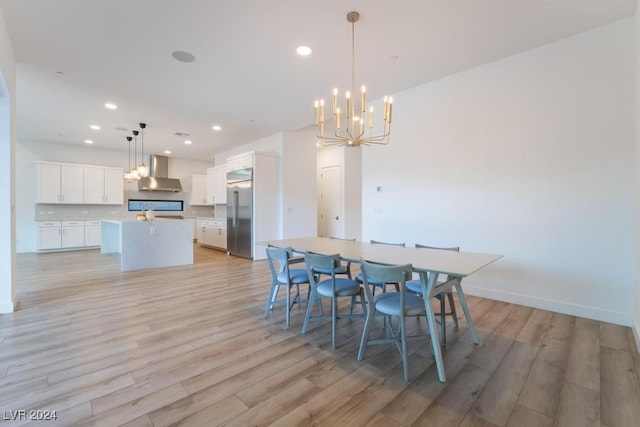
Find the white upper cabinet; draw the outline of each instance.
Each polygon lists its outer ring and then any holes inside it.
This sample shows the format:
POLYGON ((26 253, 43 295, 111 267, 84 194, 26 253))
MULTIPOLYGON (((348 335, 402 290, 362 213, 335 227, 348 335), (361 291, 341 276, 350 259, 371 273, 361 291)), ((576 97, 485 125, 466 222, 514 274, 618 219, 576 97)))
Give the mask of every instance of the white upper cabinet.
POLYGON ((195 174, 192 177, 192 186, 190 200, 190 205, 209 205, 208 201, 207 192, 207 175, 195 174))
POLYGON ((61 203, 70 204, 82 204, 84 199, 83 184, 83 167, 79 166, 61 165, 61 203))
POLYGON ((227 170, 229 172, 241 169, 252 168, 254 163, 253 153, 247 153, 227 158, 227 170))
POLYGON ((40 163, 37 166, 38 196, 37 203, 55 203, 82 204, 84 199, 83 190, 83 167, 81 166, 40 163))
POLYGON ((61 186, 60 173, 61 175, 60 165, 50 164, 37 164, 37 203, 60 203, 61 186))
POLYGON ((46 203, 55 204, 59 203, 70 204, 124 204, 123 168, 107 168, 96 166, 89 166, 43 162, 37 164, 37 181, 38 185, 37 194, 37 203, 46 203))
POLYGON ((84 204, 104 204, 104 184, 105 180, 103 168, 95 167, 84 167, 84 204))
POLYGON ((104 204, 117 205, 122 205, 124 202, 124 183, 123 178, 124 170, 120 168, 104 168, 104 204))
POLYGON ((227 204, 226 191, 226 179, 227 165, 221 165, 207 169, 207 198, 208 204, 227 204))

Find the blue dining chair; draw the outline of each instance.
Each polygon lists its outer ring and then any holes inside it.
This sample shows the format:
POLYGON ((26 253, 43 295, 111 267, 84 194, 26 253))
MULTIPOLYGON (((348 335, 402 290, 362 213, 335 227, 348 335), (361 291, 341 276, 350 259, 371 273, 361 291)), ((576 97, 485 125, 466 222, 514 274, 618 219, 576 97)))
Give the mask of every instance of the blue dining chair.
POLYGON ((399 351, 402 358, 404 381, 408 382, 407 337, 404 318, 425 315, 425 306, 422 297, 407 292, 406 281, 412 277, 412 265, 388 266, 362 261, 361 268, 363 275, 365 293, 369 306, 358 354, 358 360, 363 360, 366 346, 382 344, 395 344, 399 351), (386 338, 370 340, 368 336, 375 316, 384 316, 383 327, 386 333, 386 338), (372 290, 379 286, 374 283, 398 283, 399 292, 384 293, 374 296, 372 290), (397 333, 393 326, 392 317, 397 319, 397 333))
POLYGON ((307 299, 302 299, 300 295, 300 285, 305 284, 309 284, 309 277, 306 268, 291 269, 289 265, 304 262, 304 258, 300 257, 294 258, 292 248, 280 248, 271 246, 266 248, 267 258, 272 277, 272 282, 265 308, 265 319, 274 306, 283 305, 287 307, 285 314, 285 325, 288 329, 290 325, 290 312, 294 304, 307 302, 307 299), (278 292, 281 286, 285 286, 286 290, 286 296, 285 301, 277 301, 278 292), (291 300, 291 288, 296 287, 295 297, 291 300))
POLYGON ((336 268, 340 265, 341 259, 340 254, 330 255, 324 255, 308 252, 304 255, 310 286, 310 295, 307 305, 307 309, 302 329, 302 334, 306 334, 310 321, 326 321, 331 320, 332 326, 332 349, 336 349, 336 330, 337 320, 343 318, 364 318, 366 311, 366 306, 364 302, 364 295, 363 290, 359 283, 354 280, 347 278, 336 278, 336 268), (344 297, 348 297, 353 301, 354 296, 359 296, 362 308, 362 314, 338 314, 338 298, 344 297), (325 316, 321 309, 321 299, 329 299, 331 306, 331 312, 330 316, 325 316), (320 280, 316 272, 322 270, 329 271, 329 278, 324 280, 320 280), (313 308, 317 301, 320 308, 319 315, 313 316, 313 308))
MULTIPOLYGON (((351 262, 349 261, 345 263, 341 262, 334 270, 336 275, 346 275, 350 279, 352 279, 351 270, 351 262)), ((320 274, 330 275, 331 271, 327 269, 317 269, 314 271, 320 274)), ((349 239, 334 237, 331 236, 330 239, 347 241, 354 242, 357 240, 355 238, 349 239)))
MULTIPOLYGON (((398 283, 392 282, 377 282, 374 280, 370 279, 368 283, 374 287, 372 291, 374 296, 376 288, 381 288, 383 293, 386 292, 386 286, 391 285, 395 286, 396 291, 399 291, 398 283)), ((383 242, 375 240, 370 240, 370 244, 377 244, 384 245, 405 247, 407 245, 404 243, 391 243, 383 242)), ((356 276, 356 280, 360 283, 364 283, 362 272, 361 272, 356 276)))
MULTIPOLYGON (((440 315, 441 335, 441 341, 443 345, 446 345, 446 317, 447 315, 451 316, 454 322, 455 329, 459 328, 458 319, 452 290, 451 288, 443 292, 437 294, 432 297, 436 298, 439 302, 440 306, 440 313, 433 313, 437 316, 440 315), (446 312, 445 307, 445 297, 449 303, 449 312, 446 312)), ((415 294, 422 296, 422 286, 420 280, 412 280, 407 282, 407 290, 415 294)), ((455 251, 459 251, 460 247, 440 247, 424 245, 416 243, 415 248, 422 248, 455 251)), ((455 278, 446 274, 443 280, 439 280, 435 287, 438 286, 455 278)))

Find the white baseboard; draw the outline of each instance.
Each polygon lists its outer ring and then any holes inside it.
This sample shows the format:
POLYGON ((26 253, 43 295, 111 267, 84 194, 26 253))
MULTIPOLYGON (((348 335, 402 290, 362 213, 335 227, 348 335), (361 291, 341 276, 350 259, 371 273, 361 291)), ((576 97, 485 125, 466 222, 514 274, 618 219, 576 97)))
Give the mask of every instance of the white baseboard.
POLYGON ((637 351, 640 352, 640 325, 634 321, 632 326, 632 330, 634 335, 637 351))
MULTIPOLYGON (((499 291, 463 284, 463 289, 465 294, 487 298, 546 310, 610 323, 626 326, 632 326, 632 317, 630 313, 606 310, 596 307, 580 305, 525 295, 499 291)), ((636 336, 636 342, 639 342, 638 327, 639 325, 633 328, 636 336)))
POLYGON ((7 314, 12 313, 14 312, 17 305, 18 299, 17 301, 17 296, 14 295, 13 300, 9 301, 0 301, 0 314, 7 314))

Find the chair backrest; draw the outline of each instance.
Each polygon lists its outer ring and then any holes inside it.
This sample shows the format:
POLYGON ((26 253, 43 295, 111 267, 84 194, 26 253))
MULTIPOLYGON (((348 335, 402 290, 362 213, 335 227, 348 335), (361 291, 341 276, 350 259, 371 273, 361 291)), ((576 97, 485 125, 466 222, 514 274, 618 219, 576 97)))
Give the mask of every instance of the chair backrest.
POLYGON ((384 265, 361 260, 361 267, 365 291, 365 293, 370 304, 373 304, 374 298, 367 280, 371 279, 379 282, 398 283, 401 296, 401 309, 404 313, 404 303, 406 291, 406 281, 411 279, 412 275, 412 264, 400 265, 384 265))
MULTIPOLYGON (((455 251, 459 252, 460 251, 460 247, 459 246, 455 247, 441 247, 425 245, 415 243, 415 247, 418 248, 424 248, 431 249, 444 250, 455 251)), ((445 280, 449 281, 448 280, 452 277, 448 275, 447 275, 445 280)))
POLYGON ((292 248, 282 248, 271 246, 266 247, 266 251, 269 267, 274 278, 276 277, 278 273, 288 271, 288 261, 291 256, 292 252, 292 248))
POLYGON ((370 240, 370 243, 373 244, 379 244, 388 245, 405 247, 407 245, 403 242, 404 243, 391 243, 374 240, 370 240))
POLYGON ((336 240, 341 240, 354 242, 357 240, 354 238, 349 239, 345 238, 342 238, 331 236, 328 238, 336 240))
POLYGON ((317 269, 327 271, 331 271, 332 280, 335 280, 335 269, 340 266, 341 258, 339 254, 329 255, 324 255, 306 251, 304 257, 309 279, 314 287, 316 284, 316 276, 313 269, 317 269))
POLYGON ((442 250, 459 251, 460 249, 460 247, 440 247, 424 245, 416 243, 415 246, 417 248, 422 248, 433 249, 442 250))

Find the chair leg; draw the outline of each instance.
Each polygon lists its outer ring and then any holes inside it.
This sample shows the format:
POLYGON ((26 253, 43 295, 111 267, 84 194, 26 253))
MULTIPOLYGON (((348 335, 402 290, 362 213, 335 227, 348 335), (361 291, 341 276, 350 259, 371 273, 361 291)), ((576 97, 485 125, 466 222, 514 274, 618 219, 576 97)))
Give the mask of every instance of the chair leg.
POLYGON ((447 294, 447 295, 449 302, 450 308, 450 312, 453 318, 455 326, 455 329, 458 329, 459 324, 458 323, 457 313, 456 310, 453 295, 451 292, 447 294))
POLYGON ((287 291, 286 298, 286 306, 285 321, 285 325, 286 329, 288 329, 290 325, 290 312, 291 304, 290 300, 291 296, 291 286, 289 283, 286 287, 286 293, 287 291))
POLYGON ((361 305, 362 309, 362 314, 365 315, 366 313, 365 303, 364 298, 364 292, 361 287, 359 294, 358 295, 354 295, 351 298, 350 309, 349 314, 352 315, 353 313, 353 309, 357 301, 358 302, 355 297, 358 296, 359 297, 359 301, 361 305))
POLYGON ((296 303, 300 303, 300 291, 299 284, 295 284, 296 289, 296 293, 292 303, 292 305, 296 303))
POLYGON ((334 295, 331 299, 331 303, 332 325, 332 349, 336 349, 336 329, 337 318, 336 320, 337 312, 337 306, 336 308, 337 303, 337 299, 334 295))
POLYGON ((367 345, 370 327, 375 309, 371 309, 367 311, 366 318, 360 345, 358 354, 357 359, 361 361, 363 359, 366 345, 367 345))
POLYGON ((400 349, 401 347, 401 356, 403 364, 403 369, 404 381, 408 382, 409 378, 408 371, 408 367, 407 346, 406 339, 405 320, 404 316, 400 316, 398 320, 399 324, 401 344, 400 349))
POLYGON ((272 308, 273 304, 276 299, 279 286, 277 282, 273 281, 271 286, 266 304, 265 309, 265 318, 267 317, 269 312, 272 308))
POLYGON ((444 294, 440 294, 438 300, 439 298, 440 304, 440 308, 441 330, 441 340, 443 345, 446 345, 446 321, 445 300, 445 296, 444 294))
POLYGON ((304 321, 301 333, 304 334, 306 333, 308 327, 314 304, 316 299, 316 295, 315 291, 312 291, 310 295, 308 303, 304 321))

